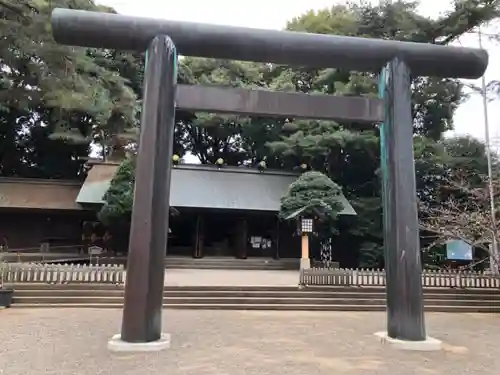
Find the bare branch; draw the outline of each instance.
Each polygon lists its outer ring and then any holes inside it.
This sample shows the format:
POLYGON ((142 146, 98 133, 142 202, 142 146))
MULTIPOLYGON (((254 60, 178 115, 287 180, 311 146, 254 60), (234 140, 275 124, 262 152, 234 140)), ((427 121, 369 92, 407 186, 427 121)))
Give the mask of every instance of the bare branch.
MULTIPOLYGON (((489 202, 490 197, 486 179, 482 176, 474 176, 477 184, 471 184, 471 176, 456 170, 452 176, 433 176, 440 179, 441 183, 436 196, 432 199, 420 199, 419 204, 420 228, 431 234, 432 242, 426 247, 428 248, 445 243, 450 240, 461 240, 476 248, 480 248, 490 255, 498 269, 499 263, 498 254, 493 254, 489 246, 495 239, 500 240, 500 228, 497 221, 492 220, 489 202)), ((500 180, 493 181, 494 190, 497 195, 500 191, 500 180)))

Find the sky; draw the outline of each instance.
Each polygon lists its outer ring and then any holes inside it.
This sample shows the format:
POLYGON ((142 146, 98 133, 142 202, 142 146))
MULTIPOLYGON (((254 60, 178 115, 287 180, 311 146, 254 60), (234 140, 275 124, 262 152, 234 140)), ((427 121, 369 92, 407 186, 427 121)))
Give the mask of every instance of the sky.
MULTIPOLYGON (((213 0, 187 0, 172 2, 168 2, 164 0, 97 0, 97 3, 113 7, 117 12, 127 15, 185 21, 269 29, 281 29, 285 27, 287 21, 312 9, 317 10, 326 8, 338 3, 345 3, 345 1, 333 0, 259 0, 247 1, 213 0)), ((454 129, 453 134, 468 135, 484 140, 485 131, 482 99, 480 95, 475 94, 459 107, 454 118, 454 129)), ((491 41, 485 36, 483 40, 483 46, 490 54, 489 67, 485 75, 486 82, 500 79, 500 44, 491 41)), ((500 146, 500 102, 493 101, 488 104, 488 114, 491 142, 493 146, 500 146)), ((448 0, 420 0, 420 12, 431 17, 439 16, 444 11, 451 8, 448 0)), ((466 47, 478 47, 478 34, 467 34, 454 44, 466 47)), ((482 30, 484 34, 500 33, 497 29, 493 30, 493 27, 486 27, 482 30)), ((480 86, 481 80, 469 81, 464 81, 480 86)))

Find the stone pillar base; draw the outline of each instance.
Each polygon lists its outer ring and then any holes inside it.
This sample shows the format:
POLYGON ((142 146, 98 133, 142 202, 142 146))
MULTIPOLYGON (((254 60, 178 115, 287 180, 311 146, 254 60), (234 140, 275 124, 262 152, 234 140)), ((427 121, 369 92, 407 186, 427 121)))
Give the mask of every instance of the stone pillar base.
POLYGON ((121 334, 117 334, 112 337, 108 342, 108 350, 115 352, 154 352, 164 350, 170 348, 170 334, 162 334, 160 339, 156 341, 151 342, 139 343, 134 343, 126 342, 121 339, 121 334))
POLYGON ((300 269, 307 269, 311 268, 311 263, 309 258, 301 258, 300 263, 300 269))
POLYGON ((380 339, 383 344, 388 344, 392 346, 397 349, 403 350, 416 351, 438 351, 442 349, 442 341, 429 337, 422 341, 409 341, 390 338, 387 334, 387 332, 378 332, 374 334, 380 339))

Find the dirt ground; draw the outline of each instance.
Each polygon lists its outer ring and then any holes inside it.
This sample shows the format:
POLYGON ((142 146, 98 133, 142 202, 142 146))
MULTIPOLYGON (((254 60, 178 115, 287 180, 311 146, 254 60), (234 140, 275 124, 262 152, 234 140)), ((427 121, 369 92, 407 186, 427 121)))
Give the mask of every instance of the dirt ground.
POLYGON ((385 313, 202 311, 166 310, 163 316, 164 331, 172 334, 172 347, 160 353, 118 354, 107 352, 107 340, 120 330, 121 310, 64 309, 0 310, 0 375, 77 375, 131 375, 160 374, 177 375, 238 375, 243 374, 268 375, 319 375, 352 374, 367 375, 460 374, 490 375, 497 374, 500 367, 500 316, 473 314, 426 314, 428 334, 445 341, 444 351, 436 352, 404 352, 385 345, 372 334, 385 328, 385 313))

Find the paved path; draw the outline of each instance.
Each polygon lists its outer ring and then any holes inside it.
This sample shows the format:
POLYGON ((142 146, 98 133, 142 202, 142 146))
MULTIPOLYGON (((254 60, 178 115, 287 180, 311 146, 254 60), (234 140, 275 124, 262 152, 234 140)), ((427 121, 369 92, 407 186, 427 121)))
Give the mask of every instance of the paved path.
POLYGON ((253 285, 262 285, 267 286, 271 285, 282 286, 297 286, 299 282, 299 271, 277 270, 217 270, 195 269, 167 269, 165 275, 165 285, 187 286, 208 285, 216 285, 221 286, 234 285, 238 286, 253 285))
POLYGON ((431 375, 453 374, 496 375, 500 366, 500 315, 450 314, 427 314, 429 332, 446 342, 445 351, 427 353, 398 351, 383 344, 374 337, 373 332, 384 329, 385 313, 281 312, 194 311, 164 311, 163 322, 165 330, 172 334, 172 349, 158 353, 138 354, 113 354, 106 350, 107 340, 120 329, 121 310, 106 310, 38 309, 28 310, 14 309, 0 311, 0 374, 9 375, 245 375, 431 375))
POLYGON ((212 270, 206 269, 167 269, 165 272, 165 285, 174 286, 198 286, 202 285, 217 286, 246 286, 250 285, 263 286, 297 286, 299 282, 299 271, 287 270, 222 270, 216 269, 212 270))

